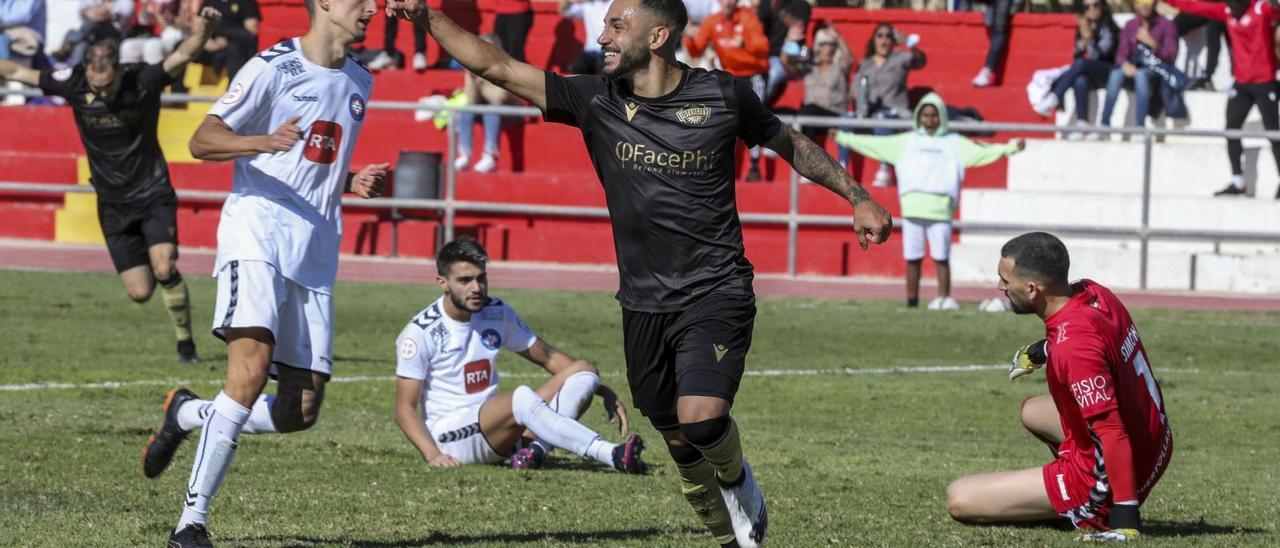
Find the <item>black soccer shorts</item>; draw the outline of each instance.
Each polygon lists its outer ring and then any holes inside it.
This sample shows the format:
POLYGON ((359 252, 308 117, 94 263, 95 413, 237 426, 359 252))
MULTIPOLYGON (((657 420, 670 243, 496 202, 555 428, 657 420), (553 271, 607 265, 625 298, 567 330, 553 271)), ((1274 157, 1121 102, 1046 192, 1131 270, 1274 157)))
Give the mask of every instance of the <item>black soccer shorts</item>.
POLYGON ((754 296, 712 293, 682 311, 666 313, 649 313, 623 309, 624 348, 628 380, 635 406, 660 429, 676 427, 676 402, 680 396, 710 396, 733 401, 744 373, 745 359, 750 348, 756 310, 754 296))
POLYGON ((118 273, 137 266, 150 264, 148 249, 153 245, 167 243, 177 245, 178 241, 176 217, 177 207, 176 197, 170 194, 135 203, 118 203, 98 202, 98 216, 110 256, 118 273))

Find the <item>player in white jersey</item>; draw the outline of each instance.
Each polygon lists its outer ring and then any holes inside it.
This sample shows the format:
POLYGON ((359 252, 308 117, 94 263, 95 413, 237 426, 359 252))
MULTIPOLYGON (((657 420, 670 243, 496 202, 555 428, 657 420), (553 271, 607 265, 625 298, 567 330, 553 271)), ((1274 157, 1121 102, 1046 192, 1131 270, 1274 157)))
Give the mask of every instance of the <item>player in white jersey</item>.
POLYGON ((445 245, 437 255, 437 281, 445 294, 413 318, 398 337, 396 421, 405 435, 432 467, 455 467, 463 464, 496 463, 510 456, 512 468, 537 468, 551 447, 559 447, 628 473, 644 474, 647 468, 641 457, 643 442, 638 435, 627 436, 626 409, 611 389, 601 383, 596 366, 557 350, 535 335, 510 306, 488 295, 487 253, 473 238, 462 238, 445 245), (553 376, 537 390, 521 385, 511 392, 499 393, 496 363, 500 349, 507 349, 546 369, 553 376), (625 443, 613 444, 575 419, 588 407, 594 394, 600 394, 611 422, 617 421, 625 443))
POLYGON ((209 505, 231 463, 240 433, 295 432, 314 425, 332 367, 332 286, 336 276, 341 226, 341 197, 347 191, 369 199, 380 194, 388 165, 369 165, 354 174, 348 171, 372 86, 372 76, 348 55, 348 45, 361 41, 376 9, 375 0, 307 0, 305 5, 312 24, 306 35, 273 45, 243 66, 188 144, 195 158, 217 161, 235 160, 233 189, 224 206, 218 231, 217 294, 213 333, 227 342, 228 366, 225 388, 211 401, 200 400, 186 388, 175 388, 166 400, 164 421, 143 452, 144 475, 154 477, 167 467, 179 442, 193 429, 202 428, 180 520, 169 540, 170 547, 211 546, 206 524, 209 505), (269 375, 278 381, 276 395, 260 395, 269 375))

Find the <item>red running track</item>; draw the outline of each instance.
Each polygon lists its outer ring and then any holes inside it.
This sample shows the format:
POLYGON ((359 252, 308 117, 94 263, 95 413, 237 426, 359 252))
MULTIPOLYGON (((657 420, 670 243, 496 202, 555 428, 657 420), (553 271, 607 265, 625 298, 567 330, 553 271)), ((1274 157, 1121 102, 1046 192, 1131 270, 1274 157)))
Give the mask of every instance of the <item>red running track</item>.
MULTIPOLYGON (((532 263, 496 262, 489 267, 491 281, 496 287, 555 290, 617 291, 617 270, 611 267, 532 263)), ((112 272, 113 268, 104 247, 89 245, 61 244, 34 240, 0 239, 0 269, 63 271, 112 272)), ((871 278, 789 277, 778 275, 759 275, 754 283, 758 294, 773 296, 796 296, 829 299, 903 299, 904 291, 900 280, 871 278)), ((1200 292, 1118 291, 1127 306, 1137 308, 1157 308, 1280 311, 1280 296, 1231 295, 1200 292)), ((344 255, 340 261, 339 279, 344 281, 419 284, 434 283, 435 273, 434 263, 429 260, 344 255)), ((189 276, 211 272, 214 260, 213 249, 182 249, 180 267, 189 276)), ((976 302, 999 295, 993 286, 956 286, 953 293, 959 301, 976 302)))

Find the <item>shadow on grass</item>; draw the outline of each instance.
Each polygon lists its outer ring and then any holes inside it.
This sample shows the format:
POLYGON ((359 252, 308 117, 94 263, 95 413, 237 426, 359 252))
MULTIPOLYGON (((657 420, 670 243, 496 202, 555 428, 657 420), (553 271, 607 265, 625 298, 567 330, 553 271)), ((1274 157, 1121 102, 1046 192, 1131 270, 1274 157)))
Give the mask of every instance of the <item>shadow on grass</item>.
POLYGON ((1159 537, 1177 537, 1215 535, 1250 534, 1261 534, 1270 532, 1265 529, 1235 525, 1219 525, 1207 523, 1203 519, 1195 522, 1187 522, 1156 520, 1144 520, 1143 531, 1144 536, 1159 537))
MULTIPOLYGON (((1269 533, 1271 531, 1264 529, 1235 525, 1219 525, 1208 523, 1203 520, 1193 522, 1160 520, 1144 520, 1143 526, 1141 530, 1143 537, 1192 537, 1216 535, 1257 534, 1269 533)), ((1074 532, 1075 528, 1068 522, 1064 520, 1006 524, 1004 526, 1029 529, 1050 529, 1074 532)))
POLYGON ((338 537, 327 538, 302 536, 272 535, 248 536, 222 540, 232 544, 250 544, 257 543, 280 544, 287 546, 339 545, 363 548, 384 548, 413 547, 431 545, 520 544, 547 541, 563 543, 597 545, 608 542, 645 539, 668 534, 696 534, 702 530, 691 527, 682 527, 673 529, 651 528, 589 532, 567 531, 463 535, 440 532, 434 532, 417 538, 396 540, 368 540, 338 537))

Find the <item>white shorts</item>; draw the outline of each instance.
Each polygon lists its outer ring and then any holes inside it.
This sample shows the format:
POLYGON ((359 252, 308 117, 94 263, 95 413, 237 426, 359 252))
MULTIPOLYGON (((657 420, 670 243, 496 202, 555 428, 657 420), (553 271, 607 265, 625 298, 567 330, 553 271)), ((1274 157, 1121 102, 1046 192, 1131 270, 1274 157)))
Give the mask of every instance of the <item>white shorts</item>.
POLYGON ((903 255, 905 260, 910 261, 922 260, 925 255, 925 246, 927 238, 931 258, 937 261, 945 261, 949 260, 952 234, 952 226, 950 221, 934 221, 908 218, 904 218, 902 229, 903 255))
POLYGON ((486 464, 500 462, 505 458, 492 448, 481 432, 479 421, 480 404, 453 412, 438 420, 429 431, 438 448, 455 459, 461 464, 486 464))
POLYGON ((271 372, 274 377, 277 364, 330 375, 332 371, 332 331, 333 319, 332 296, 306 288, 282 276, 273 264, 261 261, 232 261, 228 262, 217 274, 217 293, 213 324, 213 334, 225 340, 223 329, 232 328, 263 327, 270 330, 274 337, 271 372))

